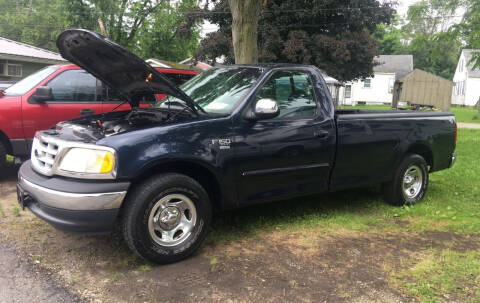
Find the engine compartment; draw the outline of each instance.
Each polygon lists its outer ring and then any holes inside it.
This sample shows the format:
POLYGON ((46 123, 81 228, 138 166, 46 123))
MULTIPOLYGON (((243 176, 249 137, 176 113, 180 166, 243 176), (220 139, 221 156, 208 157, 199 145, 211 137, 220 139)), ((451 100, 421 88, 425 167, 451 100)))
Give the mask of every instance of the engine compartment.
POLYGON ((122 117, 119 117, 94 120, 90 122, 91 127, 100 129, 105 136, 111 135, 127 131, 141 127, 157 124, 162 124, 174 122, 192 117, 191 113, 183 111, 172 111, 161 109, 149 109, 135 108, 122 117))
POLYGON ((194 118, 194 116, 191 112, 180 109, 148 108, 135 108, 129 111, 114 112, 87 117, 59 123, 55 128, 56 133, 65 139, 74 139, 86 142, 93 142, 105 137, 128 131, 151 126, 173 123, 194 118))

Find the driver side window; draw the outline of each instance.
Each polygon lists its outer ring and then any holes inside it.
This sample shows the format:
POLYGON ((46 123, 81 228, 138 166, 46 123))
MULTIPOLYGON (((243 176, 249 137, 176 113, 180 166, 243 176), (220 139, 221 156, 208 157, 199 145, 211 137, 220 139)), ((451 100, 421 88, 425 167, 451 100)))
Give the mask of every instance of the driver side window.
POLYGON ((280 112, 279 116, 274 119, 291 118, 305 118, 312 117, 316 114, 317 106, 310 78, 308 73, 301 71, 277 71, 267 81, 257 95, 257 100, 265 98, 273 99, 279 104, 280 112))

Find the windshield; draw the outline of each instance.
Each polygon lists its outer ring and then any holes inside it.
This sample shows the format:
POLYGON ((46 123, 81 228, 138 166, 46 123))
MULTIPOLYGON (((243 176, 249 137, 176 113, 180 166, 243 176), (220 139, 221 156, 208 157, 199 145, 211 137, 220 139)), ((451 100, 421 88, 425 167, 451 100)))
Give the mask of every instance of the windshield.
MULTIPOLYGON (((261 69, 249 67, 236 67, 234 68, 214 68, 204 72, 181 85, 180 88, 183 91, 208 113, 221 114, 229 114, 242 99, 245 94, 256 81, 262 73, 261 69)), ((177 98, 170 97, 157 103, 156 107, 167 107, 169 102, 184 102, 177 98)))
POLYGON ((49 66, 25 78, 9 87, 4 91, 5 95, 10 96, 16 96, 23 95, 29 91, 39 83, 58 69, 58 66, 49 66))

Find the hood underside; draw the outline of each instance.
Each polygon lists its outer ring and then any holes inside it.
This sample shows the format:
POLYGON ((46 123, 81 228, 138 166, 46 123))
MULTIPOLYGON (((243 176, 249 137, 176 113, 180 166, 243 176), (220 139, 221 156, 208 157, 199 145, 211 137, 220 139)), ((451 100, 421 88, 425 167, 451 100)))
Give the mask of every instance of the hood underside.
POLYGON ((196 112, 196 106, 192 99, 168 79, 143 60, 121 46, 113 42, 101 35, 87 30, 79 29, 67 30, 60 34, 57 40, 57 46, 63 58, 81 67, 118 92, 126 98, 132 107, 138 107, 140 101, 145 95, 158 94, 165 94, 176 97, 186 102, 190 108, 196 112))

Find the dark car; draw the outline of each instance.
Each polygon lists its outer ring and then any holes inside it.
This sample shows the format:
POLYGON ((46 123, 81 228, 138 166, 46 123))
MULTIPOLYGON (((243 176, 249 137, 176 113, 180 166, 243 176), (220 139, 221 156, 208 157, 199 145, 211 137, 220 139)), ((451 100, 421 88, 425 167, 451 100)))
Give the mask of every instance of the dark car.
POLYGON ((394 205, 415 204, 425 196, 430 173, 451 167, 455 159, 456 123, 453 113, 389 111, 335 110, 328 90, 319 70, 314 66, 278 64, 244 65, 216 68, 204 72, 178 87, 138 57, 98 34, 82 30, 69 30, 60 35, 57 44, 64 58, 77 64, 120 93, 132 105, 132 110, 92 116, 60 123, 54 129, 38 132, 33 143, 31 160, 23 164, 19 171, 18 192, 20 204, 57 228, 78 232, 107 232, 119 224, 130 248, 145 259, 160 263, 174 262, 187 257, 197 249, 207 234, 213 212, 294 197, 372 184, 382 184, 385 200, 394 205), (150 108, 139 108, 139 102, 145 94, 162 93, 170 96, 150 108))

